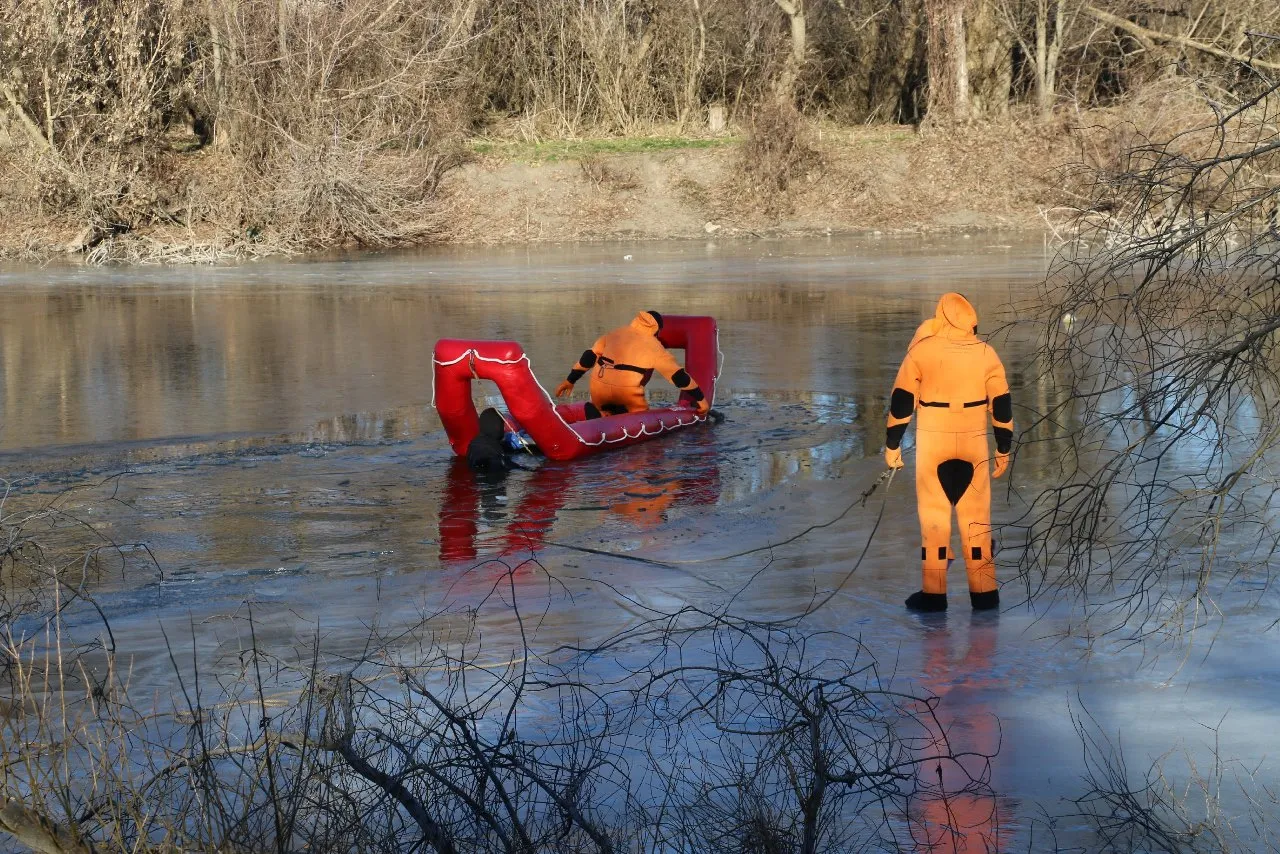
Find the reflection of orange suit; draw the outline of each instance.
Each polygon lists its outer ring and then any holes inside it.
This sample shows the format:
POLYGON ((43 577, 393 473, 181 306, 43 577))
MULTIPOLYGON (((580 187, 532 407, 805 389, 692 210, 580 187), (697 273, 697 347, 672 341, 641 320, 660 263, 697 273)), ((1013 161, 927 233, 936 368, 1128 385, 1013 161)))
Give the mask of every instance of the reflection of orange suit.
POLYGON ((929 754, 939 757, 953 753, 973 754, 955 759, 924 763, 919 770, 920 793, 913 805, 911 831, 919 852, 943 851, 958 854, 987 854, 1001 850, 1001 817, 1012 812, 1012 805, 991 789, 990 759, 1001 749, 999 722, 982 704, 957 707, 946 702, 945 697, 954 687, 989 688, 995 683, 990 674, 996 638, 996 625, 975 623, 970 628, 968 650, 962 661, 954 664, 949 660, 953 638, 945 626, 927 629, 924 641, 924 687, 943 701, 938 706, 936 725, 945 731, 932 732, 934 722, 930 722, 929 754))
MULTIPOLYGON (((954 506, 959 522, 970 592, 976 596, 997 597, 990 519, 990 456, 987 440, 988 423, 993 426, 997 445, 997 477, 1003 473, 1012 440, 1012 405, 1004 368, 994 349, 976 337, 977 314, 961 294, 949 293, 940 298, 935 318, 919 327, 895 380, 886 432, 886 455, 892 465, 901 465, 900 442, 914 413, 919 412, 916 439, 916 486, 922 537, 923 594, 945 597, 947 568, 950 558, 951 513, 954 506)), ((974 598, 974 607, 993 607, 999 599, 974 598)), ((945 598, 936 609, 945 608, 945 598)))
POLYGON ((613 330, 600 337, 582 356, 569 374, 566 381, 570 387, 585 373, 590 372, 591 402, 604 414, 645 411, 648 407, 644 388, 656 371, 682 391, 690 392, 696 403, 705 399, 697 384, 658 340, 657 335, 661 328, 661 314, 647 310, 638 314, 628 325, 613 330))

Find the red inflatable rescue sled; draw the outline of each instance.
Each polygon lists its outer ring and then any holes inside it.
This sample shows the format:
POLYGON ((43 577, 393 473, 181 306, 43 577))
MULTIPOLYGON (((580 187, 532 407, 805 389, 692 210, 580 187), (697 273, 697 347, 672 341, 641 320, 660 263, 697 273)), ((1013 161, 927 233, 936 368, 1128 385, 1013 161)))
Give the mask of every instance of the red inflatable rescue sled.
MULTIPOLYGON (((478 414, 471 394, 472 380, 490 380, 498 386, 511 416, 547 457, 557 460, 569 460, 601 450, 620 447, 705 421, 707 416, 696 413, 693 401, 683 394, 674 406, 586 420, 583 403, 557 404, 535 379, 527 356, 517 342, 439 339, 433 354, 433 404, 439 414, 453 450, 462 457, 479 430, 478 414)), ((658 338, 666 348, 685 350, 684 366, 712 404, 719 370, 718 327, 713 317, 665 315, 658 338)))

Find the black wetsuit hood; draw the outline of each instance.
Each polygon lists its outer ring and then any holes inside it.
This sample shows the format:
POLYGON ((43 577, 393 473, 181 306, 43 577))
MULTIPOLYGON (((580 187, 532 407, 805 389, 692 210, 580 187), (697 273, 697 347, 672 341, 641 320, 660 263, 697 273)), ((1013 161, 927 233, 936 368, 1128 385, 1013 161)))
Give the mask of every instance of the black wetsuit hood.
POLYGON ((487 408, 479 415, 479 433, 468 446, 467 455, 467 463, 473 470, 486 472, 505 471, 513 467, 507 449, 503 443, 505 432, 505 423, 500 413, 492 408, 487 408))

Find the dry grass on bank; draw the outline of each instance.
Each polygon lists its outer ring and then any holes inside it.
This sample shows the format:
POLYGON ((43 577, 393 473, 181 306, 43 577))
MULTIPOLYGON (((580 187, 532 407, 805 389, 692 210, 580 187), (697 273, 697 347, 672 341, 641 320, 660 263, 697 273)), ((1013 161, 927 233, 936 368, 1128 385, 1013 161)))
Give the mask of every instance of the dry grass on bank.
POLYGON ((791 118, 792 126, 779 128, 776 115, 770 137, 762 138, 743 127, 741 141, 683 147, 668 138, 658 150, 598 152, 605 144, 588 141, 557 147, 554 157, 496 156, 490 142, 481 158, 448 175, 442 183, 443 203, 452 213, 445 236, 451 241, 485 243, 623 238, 713 238, 841 233, 865 231, 933 231, 1043 228, 1040 208, 1063 203, 1057 173, 1079 144, 1063 126, 1014 121, 957 128, 948 134, 920 134, 910 126, 849 126, 791 118), (579 160, 607 167, 616 180, 596 181, 584 175, 579 160))

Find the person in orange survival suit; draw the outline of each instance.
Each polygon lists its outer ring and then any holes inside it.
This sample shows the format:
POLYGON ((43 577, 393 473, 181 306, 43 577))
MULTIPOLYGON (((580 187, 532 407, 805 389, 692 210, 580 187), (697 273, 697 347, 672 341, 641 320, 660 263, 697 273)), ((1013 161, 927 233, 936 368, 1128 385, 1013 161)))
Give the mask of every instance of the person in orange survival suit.
POLYGON ((1003 365, 992 347, 977 338, 977 314, 971 304, 957 292, 942 295, 933 321, 920 326, 898 372, 892 393, 886 433, 885 458, 890 468, 904 467, 900 444, 914 412, 920 411, 916 440, 916 477, 918 509, 922 535, 922 589, 906 599, 907 608, 918 611, 946 610, 946 574, 950 559, 951 517, 954 508, 960 525, 972 607, 977 611, 999 607, 990 519, 990 478, 1000 478, 1007 469, 1012 441, 1012 403, 1003 365), (990 455, 987 440, 988 416, 995 436, 997 449, 994 471, 989 470, 990 455))
POLYGON ((590 392, 591 400, 587 407, 587 418, 648 410, 645 387, 656 371, 694 399, 698 411, 705 414, 711 405, 691 376, 676 361, 657 338, 662 326, 662 316, 656 311, 642 311, 627 325, 613 330, 600 337, 580 358, 568 375, 555 389, 555 397, 570 395, 576 381, 591 370, 590 392))

